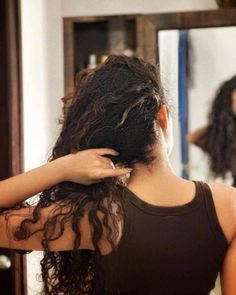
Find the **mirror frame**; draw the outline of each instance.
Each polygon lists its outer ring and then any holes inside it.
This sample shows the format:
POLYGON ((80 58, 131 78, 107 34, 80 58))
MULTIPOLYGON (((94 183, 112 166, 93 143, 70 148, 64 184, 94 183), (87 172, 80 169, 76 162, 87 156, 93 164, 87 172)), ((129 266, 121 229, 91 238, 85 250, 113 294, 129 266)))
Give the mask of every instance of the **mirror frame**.
MULTIPOLYGON (((1 99, 0 120, 2 129, 0 132, 0 139, 1 149, 0 162, 5 172, 1 174, 1 178, 5 178, 16 175, 23 172, 23 121, 22 98, 22 64, 21 31, 21 3, 17 0, 3 0, 1 3, 1 37, 3 40, 1 48, 1 61, 5 61, 1 65, 1 71, 2 77, 0 93, 1 99)), ((27 280, 26 257, 19 254, 15 251, 5 249, 5 251, 9 251, 9 255, 12 263, 12 265, 9 271, 11 277, 10 280, 13 287, 12 288, 15 295, 20 295, 27 294, 27 280)))
POLYGON ((149 52, 155 52, 153 56, 146 56, 146 58, 154 60, 157 64, 159 61, 158 38, 158 33, 160 30, 183 29, 202 28, 219 27, 236 26, 236 8, 226 8, 228 9, 223 9, 203 11, 172 13, 153 14, 145 15, 149 22, 150 23, 146 30, 144 29, 146 37, 152 36, 151 40, 155 40, 151 43, 149 41, 149 46, 151 46, 149 52))
POLYGON ((67 17, 63 18, 64 44, 64 94, 67 95, 73 92, 74 86, 74 75, 75 77, 74 68, 74 57, 75 53, 74 42, 74 31, 76 23, 90 23, 103 21, 107 21, 121 18, 126 19, 136 19, 136 30, 137 56, 153 61, 148 58, 156 55, 156 44, 155 29, 153 25, 147 17, 143 15, 137 14, 128 14, 126 15, 115 15, 93 16, 71 17, 67 17))

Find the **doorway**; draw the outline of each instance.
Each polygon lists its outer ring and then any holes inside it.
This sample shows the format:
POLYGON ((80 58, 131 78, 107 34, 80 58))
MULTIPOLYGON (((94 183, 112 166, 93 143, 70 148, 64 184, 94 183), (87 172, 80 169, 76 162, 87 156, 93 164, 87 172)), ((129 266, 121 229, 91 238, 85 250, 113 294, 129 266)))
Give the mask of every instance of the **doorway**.
MULTIPOLYGON (((0 148, 0 180, 4 179, 22 172, 22 146, 21 113, 21 69, 20 30, 20 1, 16 0, 2 0, 0 3, 0 148)), ((23 257, 11 250, 0 248, 0 294, 9 295, 25 295, 25 265, 23 257)))

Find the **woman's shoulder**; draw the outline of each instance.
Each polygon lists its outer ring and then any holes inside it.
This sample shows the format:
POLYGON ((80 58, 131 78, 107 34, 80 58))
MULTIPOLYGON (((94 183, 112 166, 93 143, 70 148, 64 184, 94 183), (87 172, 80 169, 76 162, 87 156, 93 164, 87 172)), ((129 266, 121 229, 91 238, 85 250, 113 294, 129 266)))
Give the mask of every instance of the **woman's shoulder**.
POLYGON ((210 185, 212 189, 213 193, 213 199, 217 214, 219 221, 220 224, 223 230, 228 241, 231 242, 234 237, 236 233, 236 188, 233 187, 226 184, 220 183, 214 183, 210 184, 210 185))
POLYGON ((213 191, 213 196, 218 200, 216 201, 222 202, 227 206, 229 205, 235 207, 236 210, 236 188, 233 187, 229 185, 222 183, 218 182, 216 183, 211 183, 210 185, 213 191))

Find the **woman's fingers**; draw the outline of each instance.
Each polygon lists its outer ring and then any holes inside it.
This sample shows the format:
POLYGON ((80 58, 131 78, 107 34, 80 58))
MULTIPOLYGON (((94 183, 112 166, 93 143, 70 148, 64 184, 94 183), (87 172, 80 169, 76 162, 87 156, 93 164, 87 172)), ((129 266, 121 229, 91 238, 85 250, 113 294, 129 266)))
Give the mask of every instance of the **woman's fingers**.
POLYGON ((97 154, 101 156, 104 155, 111 155, 118 156, 119 154, 118 152, 113 149, 107 148, 99 148, 97 149, 93 149, 97 154))
POLYGON ((99 178, 118 177, 119 176, 125 175, 131 172, 133 170, 130 168, 116 168, 114 169, 103 169, 99 176, 99 178))
POLYGON ((111 159, 105 155, 111 155, 116 156, 120 154, 113 149, 107 148, 98 148, 96 149, 86 150, 78 152, 78 153, 65 156, 63 163, 63 167, 64 179, 68 181, 76 182, 81 184, 88 185, 95 183, 101 182, 106 178, 114 177, 118 177, 129 173, 133 170, 129 168, 114 167, 115 166, 111 159))
POLYGON ((114 164, 111 160, 111 159, 104 157, 102 157, 104 161, 104 165, 107 165, 103 167, 106 169, 107 168, 108 169, 112 169, 110 168, 115 169, 115 165, 114 164))

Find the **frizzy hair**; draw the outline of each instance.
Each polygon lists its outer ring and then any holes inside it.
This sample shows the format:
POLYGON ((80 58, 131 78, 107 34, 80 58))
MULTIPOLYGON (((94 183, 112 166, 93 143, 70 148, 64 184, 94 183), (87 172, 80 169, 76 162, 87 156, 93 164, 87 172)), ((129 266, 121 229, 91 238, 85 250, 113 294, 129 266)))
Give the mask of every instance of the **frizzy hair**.
MULTIPOLYGON (((70 107, 66 114, 60 135, 52 152, 51 161, 65 155, 90 148, 112 148, 119 152, 119 157, 110 157, 114 163, 126 167, 134 167, 135 163, 149 164, 153 161, 152 148, 158 139, 158 134, 156 126, 156 114, 159 109, 166 101, 160 82, 157 68, 139 58, 113 55, 108 57, 106 61, 95 69, 82 71, 77 77, 78 81, 70 107)), ((34 234, 30 226, 40 220, 43 208, 53 205, 53 210, 43 226, 39 230, 43 233, 42 244, 44 248, 44 256, 41 262, 42 274, 44 285, 43 294, 57 294, 61 292, 65 295, 91 294, 97 283, 95 269, 99 269, 98 258, 100 254, 98 243, 106 228, 107 238, 113 250, 116 246, 115 242, 119 233, 118 223, 124 216, 124 184, 116 178, 105 179, 102 183, 85 186, 69 182, 64 182, 49 188, 40 195, 39 201, 34 210, 32 218, 23 221, 15 233, 15 238, 19 240, 26 239, 34 234), (65 226, 68 222, 75 235, 73 251, 55 252, 49 251, 51 241, 56 240, 64 234, 65 226), (86 209, 89 208, 88 216, 92 232, 92 240, 94 251, 79 250, 81 235, 79 225, 86 209), (100 213, 102 218, 97 217, 100 213)))
POLYGON ((222 83, 217 91, 216 95, 212 103, 208 117, 208 124, 207 131, 205 135, 200 141, 200 145, 208 154, 209 158, 210 170, 216 178, 218 176, 225 177, 226 172, 230 171, 231 161, 231 155, 233 151, 236 147, 236 117, 232 109, 232 93, 236 88, 236 75, 230 79, 222 83))

